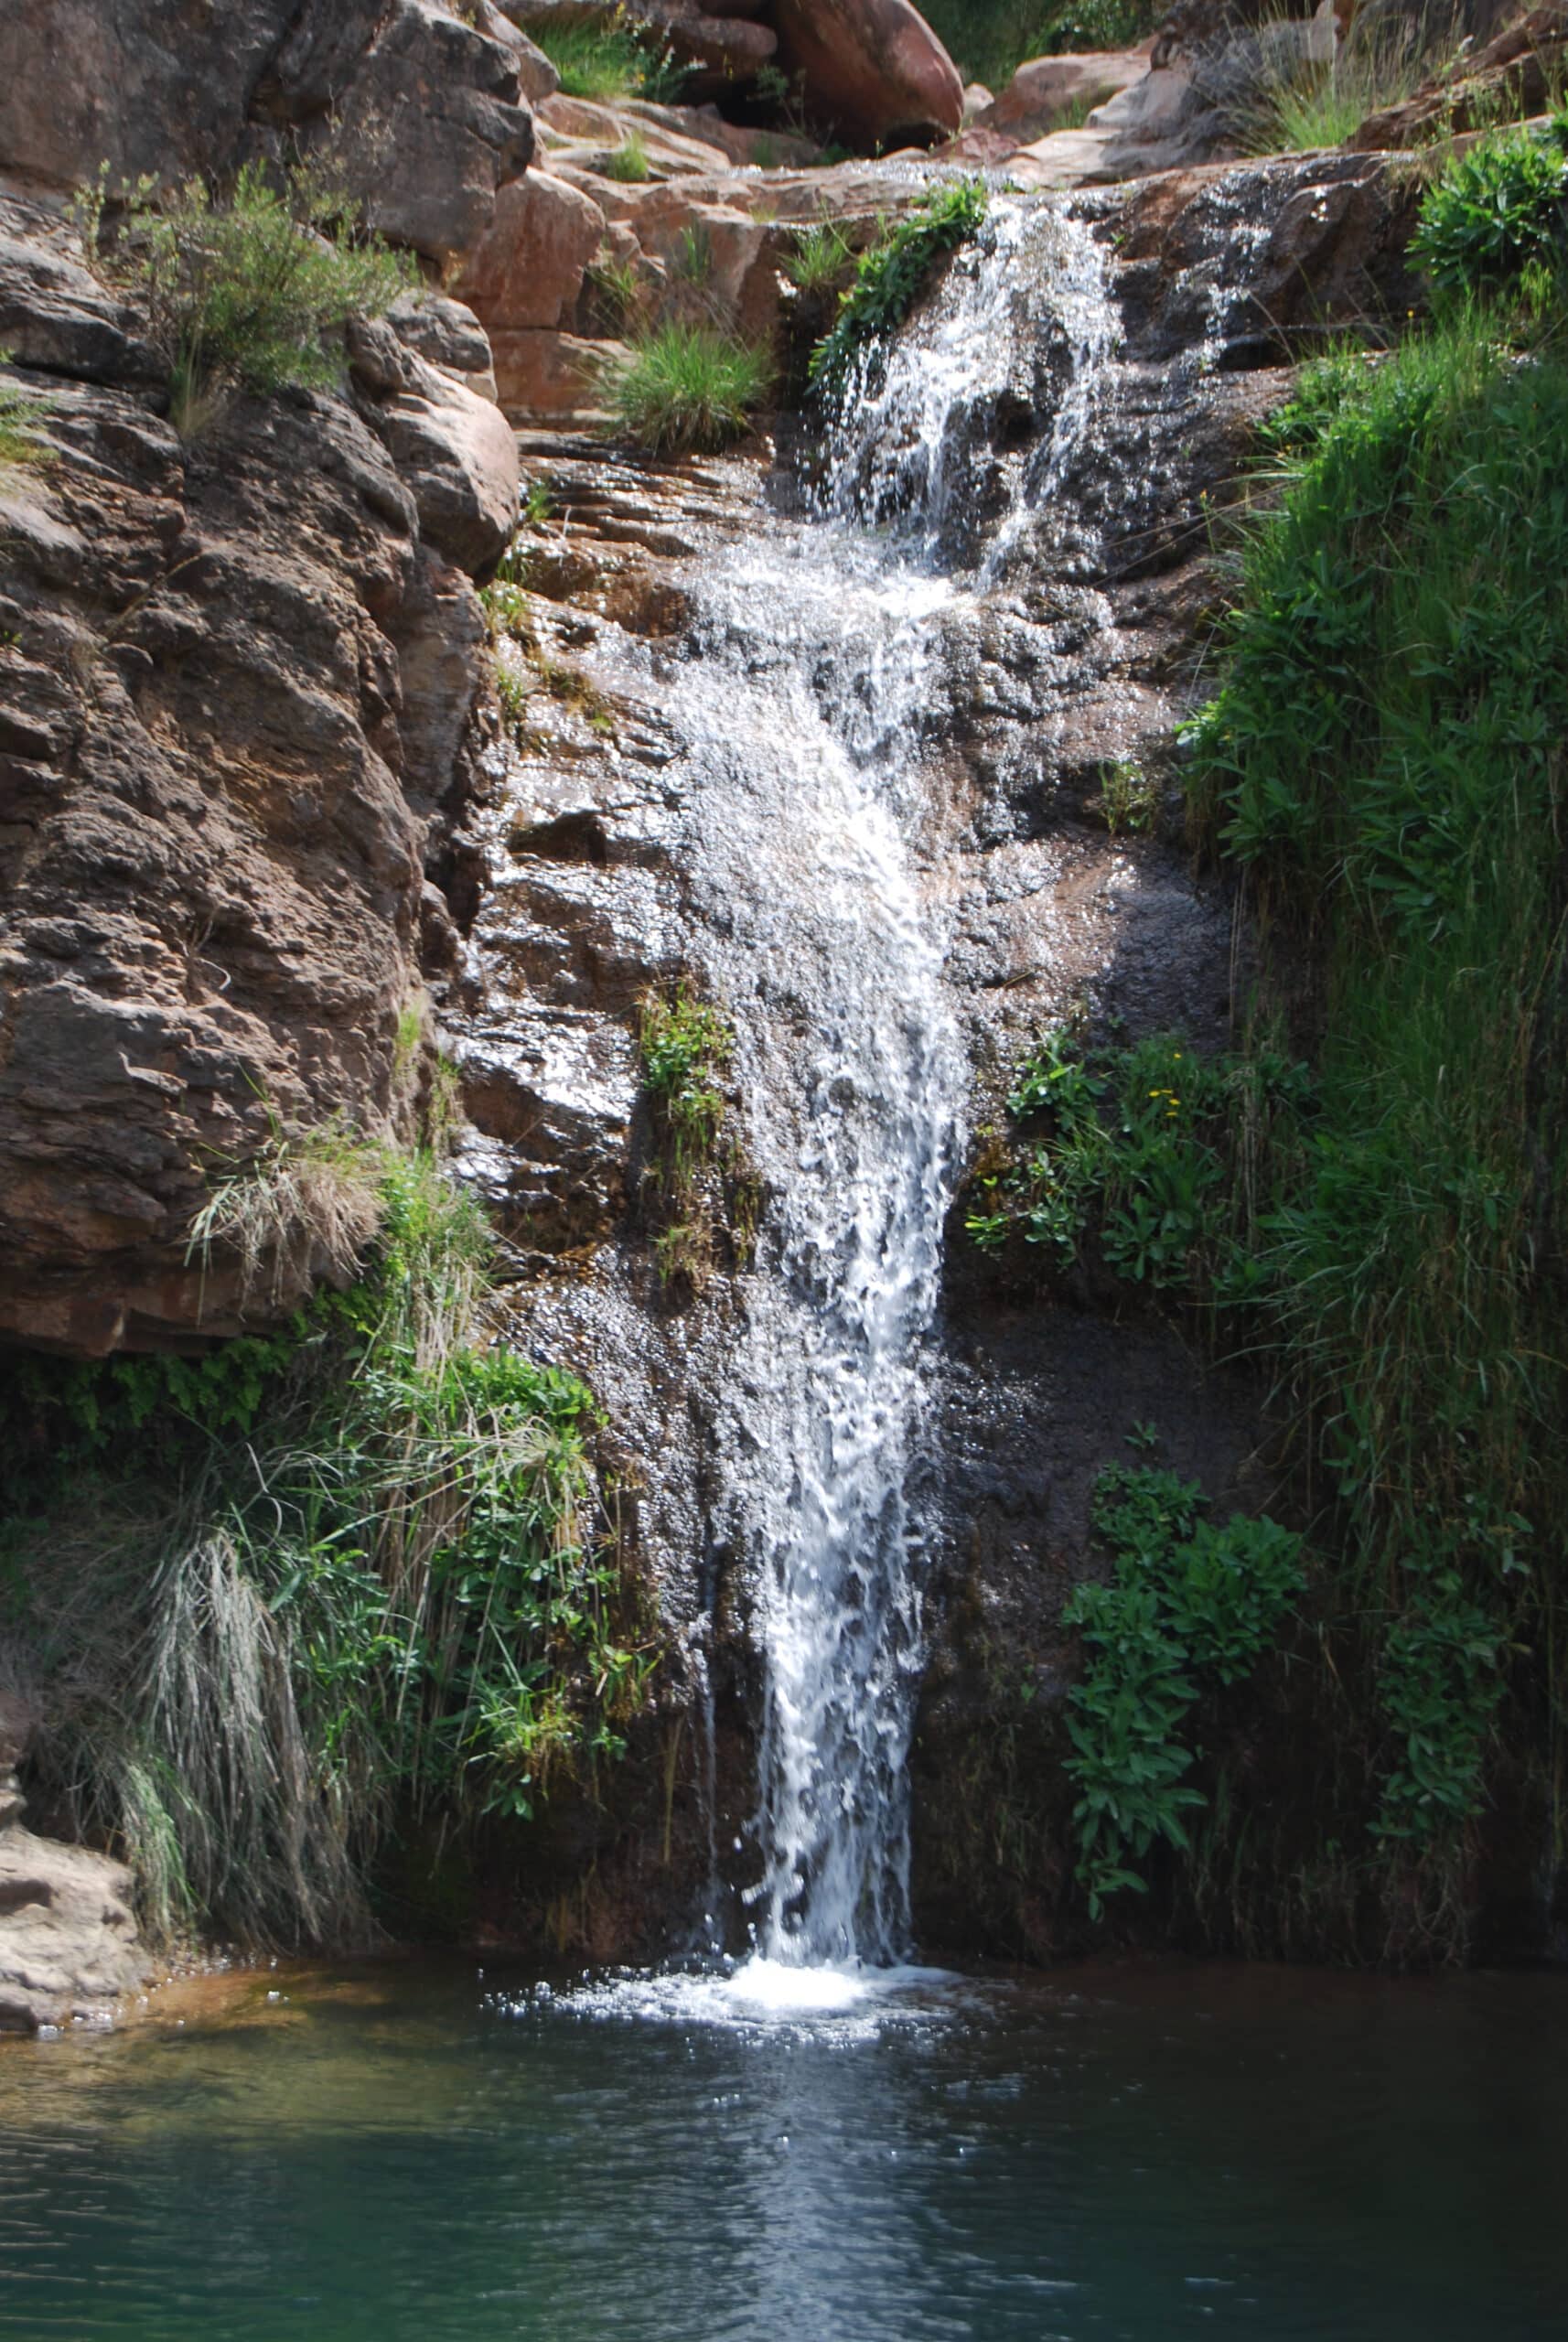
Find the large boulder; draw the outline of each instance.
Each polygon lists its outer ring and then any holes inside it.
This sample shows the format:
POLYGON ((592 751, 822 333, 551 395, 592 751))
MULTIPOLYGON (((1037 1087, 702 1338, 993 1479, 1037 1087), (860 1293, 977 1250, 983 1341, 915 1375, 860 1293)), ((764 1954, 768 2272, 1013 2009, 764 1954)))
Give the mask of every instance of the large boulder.
POLYGON ((0 1829, 0 2031, 31 2031, 74 2022, 108 2022, 117 2002, 145 1981, 151 1964, 139 1938, 131 1906, 131 1877, 124 1866, 99 1853, 35 1836, 18 1824, 0 1829))
POLYGON ((489 229, 467 262, 457 289, 490 334, 532 329, 563 330, 570 326, 582 291, 585 274, 606 233, 606 213, 587 194, 544 171, 535 171, 500 192, 489 229))
POLYGON ((1010 84, 996 98, 975 111, 971 126, 1001 133, 1025 145, 1056 129, 1069 114, 1097 106, 1143 78, 1148 70, 1149 51, 1146 48, 1047 57, 1022 63, 1010 84))
POLYGON ((519 466, 515 436, 494 403, 440 365, 430 363, 405 341, 390 320, 351 325, 348 338, 355 385, 361 394, 361 412, 381 438, 413 500, 422 538, 440 554, 475 577, 489 576, 511 539, 518 511, 519 466))
POLYGON ((837 125, 843 134, 868 146, 932 143, 958 133, 963 117, 963 84, 945 48, 908 0, 775 0, 774 13, 784 70, 803 75, 807 102, 812 113, 837 125))
POLYGON ((85 183, 105 164, 115 186, 147 175, 164 184, 194 173, 220 176, 285 139, 307 149, 319 144, 368 188, 371 217, 388 234, 444 264, 473 244, 488 220, 497 188, 525 169, 532 153, 532 121, 521 91, 527 43, 498 18, 498 37, 437 0, 252 0, 243 8, 183 0, 9 0, 0 107, 0 170, 39 187, 68 189, 85 183))

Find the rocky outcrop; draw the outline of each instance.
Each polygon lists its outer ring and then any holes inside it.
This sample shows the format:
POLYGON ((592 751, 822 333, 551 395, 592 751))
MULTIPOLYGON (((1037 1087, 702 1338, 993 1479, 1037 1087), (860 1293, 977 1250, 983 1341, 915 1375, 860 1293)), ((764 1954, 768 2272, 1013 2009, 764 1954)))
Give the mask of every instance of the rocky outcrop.
POLYGON ((107 2022, 117 2000, 144 1982, 151 1964, 139 1939, 130 1902, 131 1876, 123 1865, 95 1853, 36 1836, 20 1825, 24 1805, 15 1771, 27 1746, 31 1723, 14 1695, 0 1692, 0 2031, 36 2031, 73 2022, 107 2022))
POLYGON ((261 0, 242 9, 211 7, 209 0, 129 0, 112 9, 91 0, 17 0, 7 22, 6 74, 0 91, 0 168, 40 188, 70 190, 89 181, 103 164, 114 187, 149 176, 164 185, 194 172, 221 177, 283 141, 329 151, 335 171, 367 191, 369 217, 383 232, 444 263, 469 249, 484 228, 499 188, 528 167, 533 126, 521 90, 525 43, 499 17, 492 32, 436 0, 261 0))
POLYGON ((1568 54, 1568 7, 1558 1, 1534 8, 1479 48, 1467 47, 1447 70, 1435 75, 1408 100, 1370 115, 1348 143, 1354 151, 1375 152, 1426 145, 1434 140, 1550 112, 1560 97, 1568 54))
POLYGON ((1069 114, 1098 106, 1142 79, 1148 70, 1149 51, 1147 47, 1122 50, 1077 53, 1033 59, 1021 65, 1009 84, 997 97, 966 113, 965 129, 995 133, 1025 145, 1056 129, 1069 114))
MULTIPOLYGON (((104 294, 53 211, 17 201, 0 206, 0 313, 41 410, 46 460, 0 472, 6 561, 0 590, 0 911, 5 933, 0 965, 0 1333, 73 1352, 205 1340, 233 1328, 245 1298, 233 1268, 188 1258, 188 1230, 214 1177, 246 1165, 281 1132, 392 1128, 408 1110, 398 1021, 417 994, 427 819, 463 785, 463 729, 480 683, 479 626, 466 573, 492 565, 507 536, 516 493, 516 450, 495 409, 461 372, 434 365, 381 326, 359 339, 355 393, 236 401, 209 440, 184 446, 146 396, 155 371, 134 315, 104 294)), ((475 321, 450 303, 430 329, 477 356, 475 321)), ((292 1305, 299 1275, 248 1296, 252 1316, 292 1305)))
POLYGON ((807 102, 812 113, 870 147, 932 144, 960 130, 963 107, 962 81, 939 39, 908 0, 773 0, 782 62, 788 71, 803 76, 807 102))

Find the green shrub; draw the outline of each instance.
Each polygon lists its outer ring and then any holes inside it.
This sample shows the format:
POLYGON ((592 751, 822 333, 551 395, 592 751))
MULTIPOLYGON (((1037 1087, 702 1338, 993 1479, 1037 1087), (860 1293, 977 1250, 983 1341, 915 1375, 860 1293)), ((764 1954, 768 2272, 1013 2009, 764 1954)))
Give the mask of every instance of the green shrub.
POLYGON ((660 455, 718 450, 743 437, 769 393, 773 372, 768 356, 702 324, 667 323, 633 338, 629 357, 607 371, 607 400, 617 429, 649 449, 660 455))
POLYGON ((145 187, 130 199, 119 233, 105 253, 101 234, 107 184, 102 179, 81 209, 89 253, 111 281, 145 304, 151 337, 171 369, 173 418, 188 435, 209 421, 225 393, 236 389, 264 394, 293 385, 327 385, 338 379, 344 367, 337 333, 350 317, 379 316, 419 277, 415 262, 363 230, 361 207, 310 167, 293 166, 275 185, 260 164, 244 166, 226 199, 194 178, 158 199, 145 187))
POLYGON ((1103 1473, 1096 1488, 1093 1525, 1115 1562, 1111 1583, 1080 1585, 1063 1617, 1079 1630, 1088 1655, 1080 1681, 1072 1692, 1069 1733, 1074 1748, 1064 1767, 1080 1791, 1073 1810, 1079 1858, 1077 1875, 1097 1919, 1109 1895, 1123 1887, 1143 1891, 1147 1884, 1138 1868, 1158 1841, 1186 1850, 1186 1816, 1206 1805, 1205 1794, 1187 1779, 1197 1753, 1183 1735, 1189 1714, 1208 1687, 1229 1688, 1248 1676, 1269 1649, 1305 1585, 1301 1539, 1271 1520, 1235 1515, 1222 1529, 1207 1522, 1201 1490, 1167 1472, 1117 1466, 1103 1473))
POLYGON ((1543 134, 1524 129, 1487 136, 1451 160, 1424 197, 1410 254, 1443 294, 1495 294, 1515 287, 1532 267, 1560 271, 1568 249, 1568 117, 1558 116, 1543 134))
POLYGON ((555 65, 563 94, 610 104, 638 96, 660 102, 674 102, 692 69, 674 63, 668 42, 660 42, 650 26, 630 24, 619 9, 611 17, 558 25, 544 17, 529 22, 528 37, 555 65))
POLYGON ((620 1723, 639 1705, 650 1659, 625 1627, 632 1613, 612 1558, 592 1535, 592 1397, 575 1378, 487 1343, 489 1234, 478 1210, 430 1157, 385 1160, 381 1226, 366 1273, 348 1293, 322 1295, 283 1335, 232 1343, 205 1359, 135 1359, 91 1368, 38 1360, 8 1383, 0 1419, 10 1512, 0 1528, 0 1605, 12 1652, 27 1660, 50 1721, 39 1758, 45 1790, 70 1807, 77 1828, 123 1848, 136 1871, 147 1925, 166 1938, 203 1917, 252 1945, 328 1940, 364 1931, 366 1887, 392 1833, 426 1814, 451 1829, 489 1813, 526 1815, 554 1771, 580 1769, 621 1750, 620 1723))
POLYGON ((1269 1199, 1240 1175, 1267 1134, 1277 1157, 1292 1156, 1312 1104, 1306 1068, 1272 1047, 1209 1058, 1177 1035, 1155 1034, 1135 1043, 1086 1050, 1070 1031, 1051 1031, 1019 1069, 1006 1104, 1015 1133, 1006 1142, 993 1138, 972 1177, 965 1228, 983 1251, 1000 1251, 1015 1238, 1043 1252, 1047 1267, 1070 1266, 1092 1233, 1108 1268, 1152 1294, 1199 1292, 1228 1302, 1251 1295, 1258 1225, 1269 1199))
MULTIPOLYGON (((50 460, 51 452, 40 431, 49 411, 49 400, 13 381, 0 381, 0 476, 6 470, 42 467, 50 460)), ((10 365, 12 352, 0 349, 0 366, 10 365)))
POLYGON ((820 397, 832 405, 843 403, 859 369, 875 362, 880 347, 901 327, 924 291, 938 263, 977 233, 986 216, 988 198, 983 182, 967 178, 935 188, 919 209, 905 219, 860 258, 833 327, 811 355, 809 376, 820 397))

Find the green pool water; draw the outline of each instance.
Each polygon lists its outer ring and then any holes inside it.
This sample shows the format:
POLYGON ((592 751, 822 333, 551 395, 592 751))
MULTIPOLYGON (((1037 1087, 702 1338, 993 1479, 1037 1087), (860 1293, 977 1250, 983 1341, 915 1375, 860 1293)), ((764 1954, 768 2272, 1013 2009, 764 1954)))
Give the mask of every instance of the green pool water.
POLYGON ((720 1984, 655 1979, 550 1991, 470 1965, 283 1971, 242 1989, 220 2010, 98 2037, 0 2045, 0 2334, 164 2342, 1170 2342, 1186 2335, 1284 2342, 1552 2342, 1568 2335, 1568 1977, 1541 1974, 1397 1982, 1212 1967, 1077 1971, 1030 1983, 916 1976, 822 2009, 764 2008, 720 1984))

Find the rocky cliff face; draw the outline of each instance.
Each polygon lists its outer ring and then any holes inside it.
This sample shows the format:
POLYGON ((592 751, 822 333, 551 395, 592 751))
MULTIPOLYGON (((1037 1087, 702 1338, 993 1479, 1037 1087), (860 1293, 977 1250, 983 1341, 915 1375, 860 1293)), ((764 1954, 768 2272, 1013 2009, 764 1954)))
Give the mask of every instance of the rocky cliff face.
MULTIPOLYGON (((451 921, 426 877, 432 817, 462 798, 484 631, 470 580, 491 568, 511 532, 518 479, 514 443, 494 405, 488 344, 469 314, 435 297, 355 334, 342 392, 233 401, 216 429, 186 445, 165 418, 166 381, 137 316, 91 275, 58 197, 107 159, 115 174, 220 169, 287 126, 394 137, 399 163, 375 181, 382 223, 435 259, 461 252, 490 219, 498 183, 526 163, 532 134, 510 49, 439 9, 251 11, 237 48, 210 12, 64 10, 28 28, 0 103, 0 165, 35 190, 0 203, 0 334, 40 434, 33 457, 1 470, 0 908, 0 1156, 5 1166, 0 1332, 75 1353, 211 1340, 239 1322, 235 1274, 188 1260, 188 1224, 214 1176, 247 1163, 279 1132, 397 1128, 420 1080, 422 940, 441 953, 451 921)), ((303 1255, 262 1306, 291 1307, 313 1265, 303 1255)))

